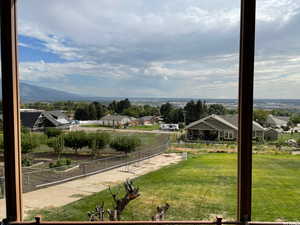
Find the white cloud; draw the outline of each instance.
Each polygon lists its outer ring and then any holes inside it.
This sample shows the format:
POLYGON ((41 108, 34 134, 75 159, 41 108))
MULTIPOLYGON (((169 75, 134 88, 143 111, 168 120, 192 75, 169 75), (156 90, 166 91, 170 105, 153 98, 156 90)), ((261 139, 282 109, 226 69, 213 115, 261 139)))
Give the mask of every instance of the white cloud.
MULTIPOLYGON (((239 0, 214 0, 210 1, 188 0, 155 0, 151 1, 111 0, 74 0, 56 0, 46 1, 42 4, 37 0, 19 1, 20 7, 20 21, 19 26, 20 34, 40 40, 43 46, 38 49, 56 54, 66 61, 53 63, 45 62, 21 62, 22 79, 28 80, 41 81, 48 79, 68 79, 74 75, 82 75, 115 82, 114 85, 93 90, 98 95, 115 94, 108 89, 114 87, 119 95, 127 95, 194 97, 237 97, 238 52, 239 24, 240 17, 239 0), (167 89, 171 84, 172 90, 167 89), (33 6, 39 4, 38 8, 33 6)), ((262 98, 268 96, 286 98, 300 94, 300 90, 292 90, 298 82, 297 75, 300 69, 298 65, 300 57, 299 34, 293 26, 299 25, 300 5, 299 0, 257 0, 257 51, 255 75, 256 97, 262 98)), ((82 88, 80 92, 87 94, 94 87, 87 88, 81 83, 82 88)), ((27 43, 20 43, 20 46, 35 48, 27 43)), ((70 90, 78 90, 69 84, 70 90)))

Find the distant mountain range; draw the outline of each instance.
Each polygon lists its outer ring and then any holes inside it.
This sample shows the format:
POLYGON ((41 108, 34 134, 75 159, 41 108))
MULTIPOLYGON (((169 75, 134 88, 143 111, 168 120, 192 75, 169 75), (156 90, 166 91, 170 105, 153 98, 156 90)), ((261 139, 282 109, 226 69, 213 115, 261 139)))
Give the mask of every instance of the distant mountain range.
MULTIPOLYGON (((47 88, 33 85, 22 82, 20 82, 20 88, 21 102, 24 103, 42 101, 65 101, 69 100, 76 101, 87 100, 88 98, 89 97, 85 97, 75 94, 54 89, 50 88, 47 88)), ((0 96, 2 100, 2 87, 0 87, 1 92, 0 96)))
MULTIPOLYGON (((93 101, 106 102, 108 103, 114 100, 118 101, 127 97, 102 97, 84 96, 77 94, 58 90, 50 88, 47 88, 29 84, 22 81, 20 82, 21 102, 25 103, 43 101, 47 102, 62 101, 93 101)), ((254 108, 275 109, 277 108, 294 110, 300 112, 300 99, 254 99, 254 108)), ((167 98, 145 97, 129 97, 129 100, 137 104, 146 104, 155 105, 159 106, 164 103, 169 102, 179 107, 183 107, 188 101, 193 100, 198 100, 195 98, 167 98)), ((218 103, 216 104, 222 104, 229 108, 236 108, 238 103, 238 99, 201 99, 210 104, 218 103)), ((0 87, 0 97, 2 100, 2 95, 1 84, 0 87)))

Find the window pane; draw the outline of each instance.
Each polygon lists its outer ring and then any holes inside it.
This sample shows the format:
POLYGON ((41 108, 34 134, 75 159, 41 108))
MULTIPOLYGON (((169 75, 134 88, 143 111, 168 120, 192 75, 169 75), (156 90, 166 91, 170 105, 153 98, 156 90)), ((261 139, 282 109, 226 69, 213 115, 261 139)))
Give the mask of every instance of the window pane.
POLYGON ((283 2, 274 4, 269 1, 257 0, 257 7, 256 59, 255 72, 255 95, 254 120, 265 128, 264 135, 264 139, 258 139, 259 133, 256 134, 257 138, 253 146, 253 220, 262 221, 299 221, 300 215, 298 204, 300 202, 299 193, 300 184, 299 183, 300 172, 298 150, 298 119, 300 114, 299 87, 299 35, 298 31, 299 13, 297 9, 300 6, 298 1, 283 2))
POLYGON ((170 205, 165 220, 215 220, 216 214, 233 221, 236 213, 237 115, 239 31, 240 9, 239 0, 185 1, 170 0, 162 1, 113 1, 53 0, 41 3, 37 0, 19 1, 19 29, 22 108, 21 117, 23 127, 22 144, 24 203, 26 219, 31 219, 37 214, 41 214, 44 220, 89 220, 87 213, 103 202, 105 210, 115 208, 109 188, 121 198, 125 195, 121 184, 131 177, 134 187, 139 187, 140 196, 130 202, 121 215, 121 220, 149 220, 156 215, 156 207, 170 205))

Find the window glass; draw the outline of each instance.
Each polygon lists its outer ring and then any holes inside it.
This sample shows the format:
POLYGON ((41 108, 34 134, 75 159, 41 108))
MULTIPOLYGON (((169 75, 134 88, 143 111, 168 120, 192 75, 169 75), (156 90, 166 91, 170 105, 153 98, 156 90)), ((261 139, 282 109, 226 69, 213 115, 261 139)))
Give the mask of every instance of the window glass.
POLYGON ((276 2, 257 0, 257 18, 256 41, 254 107, 254 121, 253 126, 257 136, 253 142, 253 213, 252 219, 258 221, 299 221, 300 217, 300 211, 298 205, 300 201, 299 192, 300 185, 299 181, 300 176, 299 145, 298 121, 300 113, 299 71, 300 67, 299 60, 299 13, 298 9, 300 5, 299 1, 276 2))
MULTIPOLYGON (((157 206, 166 210, 165 220, 214 220, 217 214, 228 220, 235 220, 236 216, 237 133, 238 121, 237 112, 240 9, 240 0, 213 0, 209 1, 187 0, 142 1, 122 0, 58 0, 44 1, 42 5, 39 0, 19 1, 19 32, 21 104, 23 188, 25 219, 30 220, 37 214, 50 221, 99 219, 94 208, 104 202, 103 209, 115 210, 116 206, 112 196, 123 199, 125 190, 122 184, 129 178, 133 180, 133 185, 127 182, 127 186, 139 187, 139 196, 131 193, 132 200, 119 215, 121 220, 145 220, 158 219, 157 206)), ((106 212, 105 220, 109 219, 106 212)))

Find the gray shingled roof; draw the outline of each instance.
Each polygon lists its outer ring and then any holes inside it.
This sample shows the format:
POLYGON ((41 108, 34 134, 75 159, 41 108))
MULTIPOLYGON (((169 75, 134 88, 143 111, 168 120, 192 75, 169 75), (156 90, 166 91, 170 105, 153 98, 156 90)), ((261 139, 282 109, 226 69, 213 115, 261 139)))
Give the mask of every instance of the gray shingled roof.
MULTIPOLYGON (((233 129, 237 130, 238 128, 238 116, 237 114, 231 115, 214 115, 214 114, 209 116, 194 122, 188 125, 186 128, 189 128, 194 126, 209 118, 213 118, 227 125, 227 126, 231 126, 233 129)), ((253 122, 253 130, 260 131, 264 131, 264 129, 261 125, 254 121, 253 122)))
POLYGON ((124 119, 129 119, 129 120, 131 119, 127 116, 117 115, 107 115, 103 117, 102 116, 101 120, 118 121, 122 121, 124 119))
POLYGON ((25 112, 21 112, 21 121, 22 125, 26 127, 33 128, 36 122, 40 116, 44 117, 50 121, 53 125, 57 127, 60 126, 70 124, 70 122, 68 119, 62 112, 58 111, 39 112, 31 111, 23 111, 25 112))

